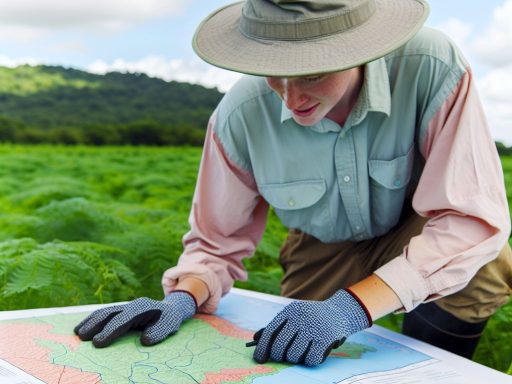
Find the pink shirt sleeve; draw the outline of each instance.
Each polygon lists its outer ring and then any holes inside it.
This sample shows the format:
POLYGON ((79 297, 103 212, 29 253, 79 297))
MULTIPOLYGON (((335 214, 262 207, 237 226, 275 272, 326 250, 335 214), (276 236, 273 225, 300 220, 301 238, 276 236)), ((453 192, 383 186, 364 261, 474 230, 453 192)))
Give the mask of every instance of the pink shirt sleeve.
POLYGON ((510 220, 500 160, 489 131, 482 107, 473 83, 471 72, 467 71, 429 123, 421 151, 426 161, 423 172, 413 198, 413 207, 418 214, 430 218, 420 235, 413 237, 400 256, 375 271, 398 295, 406 311, 410 311, 424 301, 430 301, 462 289, 483 265, 496 258, 510 235, 510 220))
POLYGON ((268 205, 259 195, 252 174, 233 163, 227 156, 213 129, 216 114, 210 119, 189 220, 191 229, 183 238, 184 251, 180 258, 176 267, 171 268, 164 272, 162 282, 165 294, 169 292, 176 286, 179 278, 186 276, 193 276, 203 281, 209 289, 209 299, 200 307, 200 311, 210 313, 215 310, 221 297, 230 290, 235 280, 246 280, 247 274, 241 260, 252 255, 264 232, 268 205))

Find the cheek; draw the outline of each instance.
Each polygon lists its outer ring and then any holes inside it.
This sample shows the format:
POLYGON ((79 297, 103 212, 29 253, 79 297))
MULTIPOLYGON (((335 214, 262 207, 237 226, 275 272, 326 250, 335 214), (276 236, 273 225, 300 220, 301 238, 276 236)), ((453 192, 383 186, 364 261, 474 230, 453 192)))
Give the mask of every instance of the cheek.
POLYGON ((273 78, 266 78, 267 85, 274 91, 280 95, 282 94, 282 88, 283 90, 282 82, 281 80, 273 78))
POLYGON ((310 94, 315 96, 316 98, 321 99, 328 99, 332 98, 335 93, 337 92, 338 88, 336 84, 330 83, 325 83, 327 84, 322 84, 311 88, 310 90, 310 94))
POLYGON ((342 97, 345 92, 348 84, 344 81, 337 80, 339 81, 333 81, 327 82, 321 85, 316 89, 315 88, 315 93, 320 97, 334 101, 336 101, 342 97))

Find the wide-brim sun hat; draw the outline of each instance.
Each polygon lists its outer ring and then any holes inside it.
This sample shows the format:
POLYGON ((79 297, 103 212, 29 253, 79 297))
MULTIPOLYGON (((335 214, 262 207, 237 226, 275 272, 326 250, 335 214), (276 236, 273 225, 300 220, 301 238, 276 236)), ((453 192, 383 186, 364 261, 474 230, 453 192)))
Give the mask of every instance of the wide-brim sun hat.
POLYGON ((262 76, 299 76, 339 71, 355 67, 380 58, 403 45, 417 33, 428 16, 429 10, 428 4, 423 0, 247 0, 222 7, 211 14, 197 27, 192 44, 195 51, 203 60, 215 66, 237 72, 262 76))

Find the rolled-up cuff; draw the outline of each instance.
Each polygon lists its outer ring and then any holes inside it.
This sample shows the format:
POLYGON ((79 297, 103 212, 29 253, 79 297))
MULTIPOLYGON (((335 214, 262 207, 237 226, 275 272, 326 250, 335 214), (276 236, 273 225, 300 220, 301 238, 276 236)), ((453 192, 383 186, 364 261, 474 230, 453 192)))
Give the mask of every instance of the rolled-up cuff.
POLYGON ((403 305, 403 309, 407 312, 411 311, 425 300, 429 295, 429 290, 426 281, 421 275, 402 255, 393 259, 375 271, 374 273, 386 283, 396 294, 403 305))
POLYGON ((204 265, 200 264, 195 264, 193 265, 180 265, 169 269, 164 272, 162 279, 162 284, 165 296, 174 290, 178 283, 178 279, 186 277, 194 277, 204 282, 208 288, 209 292, 209 298, 198 308, 198 312, 210 314, 215 311, 222 296, 222 291, 221 284, 216 274, 211 269, 204 265))

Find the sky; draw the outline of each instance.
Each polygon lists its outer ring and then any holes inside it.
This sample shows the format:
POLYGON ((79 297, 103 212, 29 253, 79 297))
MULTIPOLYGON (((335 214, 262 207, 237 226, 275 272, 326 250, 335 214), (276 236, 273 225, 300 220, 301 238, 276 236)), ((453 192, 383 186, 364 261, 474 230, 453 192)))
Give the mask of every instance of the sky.
MULTIPOLYGON (((0 0, 0 66, 12 67, 23 64, 37 64, 60 65, 102 74, 110 71, 133 72, 144 72, 151 76, 165 79, 196 83, 226 91, 239 78, 238 74, 210 66, 196 57, 191 47, 191 40, 195 29, 202 19, 219 7, 232 2, 228 0, 9 0, 0 0)), ((512 0, 430 0, 430 15, 425 25, 442 30, 459 45, 471 65, 494 139, 512 146, 512 0)))

